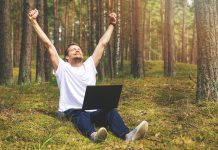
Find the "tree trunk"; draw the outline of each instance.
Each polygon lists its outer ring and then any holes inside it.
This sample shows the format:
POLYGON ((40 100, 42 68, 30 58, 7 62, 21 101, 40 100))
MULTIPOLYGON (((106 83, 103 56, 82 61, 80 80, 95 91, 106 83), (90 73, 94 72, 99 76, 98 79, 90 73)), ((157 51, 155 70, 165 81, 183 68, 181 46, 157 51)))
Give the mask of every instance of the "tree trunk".
POLYGON ((161 18, 161 59, 164 60, 164 11, 163 0, 161 0, 160 14, 161 18))
POLYGON ((55 0, 53 1, 54 7, 54 45, 57 50, 58 53, 60 53, 59 40, 59 11, 58 13, 59 5, 59 0, 55 0))
MULTIPOLYGON (((96 0, 96 8, 97 12, 96 19, 96 43, 97 41, 96 45, 100 39, 101 36, 103 31, 102 26, 103 28, 102 23, 102 17, 103 19, 102 15, 103 11, 102 10, 102 0, 96 0)), ((103 62, 101 61, 98 66, 97 68, 98 74, 98 80, 103 80, 104 78, 104 71, 103 62)))
POLYGON ((67 47, 68 43, 68 16, 69 12, 68 14, 69 10, 68 12, 69 7, 68 9, 69 5, 68 7, 69 1, 70 0, 66 0, 65 9, 65 19, 64 17, 65 22, 64 20, 65 24, 64 37, 64 51, 67 47))
POLYGON ((115 74, 116 76, 119 74, 119 70, 120 54, 120 49, 121 51, 120 46, 121 37, 120 39, 121 35, 121 23, 120 19, 121 15, 120 16, 121 6, 121 1, 119 0, 116 1, 117 6, 116 8, 117 18, 117 22, 115 30, 116 30, 116 38, 115 42, 116 46, 116 51, 114 59, 115 59, 115 74))
POLYGON ((186 34, 187 31, 186 30, 186 25, 185 21, 186 15, 186 2, 187 2, 186 0, 182 0, 182 7, 183 13, 182 28, 182 50, 181 48, 182 54, 182 61, 183 63, 187 63, 187 48, 186 37, 187 39, 186 34))
POLYGON ((83 33, 82 35, 83 29, 83 6, 82 8, 83 5, 82 4, 83 0, 80 0, 79 8, 80 6, 79 17, 80 17, 79 20, 80 20, 79 23, 79 44, 83 52, 84 52, 84 43, 82 39, 83 39, 83 33))
POLYGON ((195 12, 196 18, 197 36, 198 52, 197 73, 197 85, 196 98, 197 102, 201 101, 206 99, 211 100, 218 102, 218 50, 218 40, 217 42, 218 36, 218 17, 216 7, 216 0, 205 1, 199 0, 195 0, 195 12))
POLYGON ((75 0, 72 0, 72 10, 73 24, 72 23, 73 27, 72 30, 73 28, 72 37, 73 37, 72 40, 75 41, 76 41, 76 5, 75 7, 76 3, 75 5, 75 0))
POLYGON ((31 64, 32 46, 32 28, 29 22, 28 23, 28 18, 26 15, 30 10, 34 9, 34 0, 25 0, 23 3, 23 17, 22 34, 21 49, 20 58, 19 73, 18 84, 29 83, 31 82, 31 64))
POLYGON ((16 1, 14 4, 15 10, 13 10, 15 14, 15 19, 13 23, 14 24, 13 29, 14 33, 13 42, 13 66, 15 67, 19 67, 20 53, 20 44, 21 40, 19 39, 21 39, 20 35, 21 31, 21 20, 20 22, 21 18, 22 10, 22 5, 23 5, 21 1, 16 1))
MULTIPOLYGON (((143 35, 143 49, 142 47, 143 51, 143 62, 144 63, 145 59, 147 46, 148 41, 147 43, 147 37, 146 32, 147 34, 147 27, 146 29, 147 25, 147 21, 146 20, 147 16, 146 11, 147 13, 147 0, 144 1, 143 16, 143 33, 142 31, 143 35)), ((144 64, 143 63, 143 66, 144 66, 144 64)))
MULTIPOLYGON (((45 67, 45 81, 49 81, 49 80, 51 77, 51 63, 49 57, 48 51, 49 50, 45 49, 45 54, 44 59, 45 63, 44 61, 45 65, 44 63, 45 67)), ((45 0, 44 3, 45 3, 44 6, 44 30, 45 34, 49 35, 47 34, 49 34, 48 29, 48 11, 47 0, 45 0)))
POLYGON ((151 9, 152 9, 150 6, 149 14, 149 18, 148 22, 149 20, 148 25, 148 41, 149 45, 148 43, 147 54, 147 60, 152 60, 151 54, 152 48, 152 44, 151 40, 152 42, 151 35, 151 9))
POLYGON ((87 51, 86 40, 86 34, 85 32, 86 28, 85 24, 86 26, 86 20, 84 16, 85 16, 85 11, 87 8, 86 9, 87 3, 88 2, 84 0, 82 1, 81 2, 82 6, 81 4, 80 15, 80 19, 81 23, 80 30, 80 45, 83 51, 83 54, 86 55, 87 55, 87 51))
POLYGON ((13 70, 13 61, 12 63, 13 57, 11 45, 11 36, 10 17, 10 1, 8 0, 1 0, 0 3, 0 25, 0 64, 0 85, 4 84, 8 84, 12 82, 13 70))
MULTIPOLYGON (((111 40, 109 41, 108 52, 108 57, 109 71, 111 80, 113 77, 114 79, 114 74, 113 59, 113 54, 114 44, 113 46, 114 40, 114 33, 112 33, 111 40)), ((112 0, 108 0, 109 5, 108 10, 109 12, 113 12, 114 1, 112 0)))
MULTIPOLYGON (((37 38, 37 51, 36 68, 36 82, 44 82, 45 80, 45 68, 44 63, 45 59, 44 61, 45 49, 43 44, 40 40, 38 36, 37 38)), ((45 16, 44 9, 44 0, 40 0, 37 5, 38 5, 39 10, 40 14, 38 18, 38 22, 40 26, 43 30, 45 29, 44 26, 44 14, 45 16)))
POLYGON ((192 37, 191 53, 191 60, 190 60, 192 64, 197 64, 197 43, 196 30, 196 26, 195 21, 194 21, 192 37))
POLYGON ((89 37, 89 44, 88 51, 88 55, 91 56, 94 50, 94 18, 93 20, 94 16, 94 9, 93 11, 94 7, 93 0, 92 0, 90 1, 89 2, 89 34, 90 32, 89 37))
POLYGON ((174 76, 175 66, 175 54, 174 49, 173 32, 173 0, 165 0, 165 14, 164 35, 164 76, 166 77, 170 77, 174 76))
POLYGON ((143 27, 141 15, 141 5, 140 0, 136 0, 132 1, 132 8, 133 12, 132 17, 132 32, 133 38, 132 36, 133 45, 132 49, 133 53, 131 54, 133 54, 131 63, 133 64, 132 67, 133 67, 132 70, 133 71, 132 74, 134 78, 136 78, 140 77, 140 78, 144 77, 144 72, 143 59, 143 55, 142 36, 142 31, 143 27))
MULTIPOLYGON (((71 36, 72 38, 71 28, 72 24, 71 26, 71 18, 70 13, 71 15, 70 11, 68 9, 67 19, 67 45, 70 43, 72 43, 72 39, 71 36)), ((70 9, 70 4, 69 6, 70 1, 68 4, 69 5, 68 8, 69 9, 70 9)))

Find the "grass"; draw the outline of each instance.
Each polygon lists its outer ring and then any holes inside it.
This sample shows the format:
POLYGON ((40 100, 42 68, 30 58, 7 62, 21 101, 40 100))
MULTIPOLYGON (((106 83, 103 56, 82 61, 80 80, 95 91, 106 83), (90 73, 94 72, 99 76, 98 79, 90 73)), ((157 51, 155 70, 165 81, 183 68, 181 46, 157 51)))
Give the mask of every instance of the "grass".
MULTIPOLYGON (((58 107, 58 99, 59 95, 57 87, 54 80, 50 83, 46 83, 38 84, 34 83, 27 85, 20 86, 16 85, 4 86, 0 86, 0 149, 109 149, 199 149, 218 149, 218 104, 213 102, 206 101, 198 104, 194 103, 195 99, 195 94, 196 66, 184 64, 177 64, 177 73, 175 78, 163 78, 162 73, 162 62, 159 61, 155 62, 146 62, 146 77, 143 79, 133 79, 129 76, 125 75, 128 71, 127 65, 123 76, 128 76, 118 78, 111 81, 98 82, 98 84, 122 84, 124 85, 118 109, 126 124, 131 129, 133 128, 144 119, 149 122, 149 130, 143 140, 128 143, 117 138, 110 131, 106 141, 99 144, 95 144, 79 133, 77 131, 71 122, 57 120, 55 113, 58 107), (188 79, 191 75, 193 80, 188 79)), ((14 74, 17 74, 16 68, 14 74)))

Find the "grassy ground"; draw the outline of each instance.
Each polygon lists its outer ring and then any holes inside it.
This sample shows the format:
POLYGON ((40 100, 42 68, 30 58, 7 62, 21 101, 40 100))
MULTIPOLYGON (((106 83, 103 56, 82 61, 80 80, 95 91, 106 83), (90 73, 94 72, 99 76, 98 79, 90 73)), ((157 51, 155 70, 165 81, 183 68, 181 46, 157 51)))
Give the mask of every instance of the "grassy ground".
MULTIPOLYGON (((211 102, 205 102, 198 104, 194 104, 195 94, 196 66, 192 65, 178 64, 176 77, 172 79, 162 77, 162 62, 146 62, 146 78, 135 80, 126 75, 129 70, 125 70, 123 77, 110 81, 99 82, 98 84, 122 84, 124 85, 118 110, 123 118, 127 126, 131 129, 135 127, 141 121, 145 119, 149 122, 149 130, 143 140, 132 142, 126 142, 116 138, 110 131, 106 141, 99 144, 95 144, 88 139, 78 133, 72 123, 65 121, 59 121, 56 117, 55 113, 58 107, 58 98, 59 96, 58 89, 54 81, 49 83, 24 85, 26 86, 11 85, 6 87, 0 87, 0 149, 91 149, 218 149, 218 104, 211 102)), ((17 73, 15 68, 15 74, 17 73)))

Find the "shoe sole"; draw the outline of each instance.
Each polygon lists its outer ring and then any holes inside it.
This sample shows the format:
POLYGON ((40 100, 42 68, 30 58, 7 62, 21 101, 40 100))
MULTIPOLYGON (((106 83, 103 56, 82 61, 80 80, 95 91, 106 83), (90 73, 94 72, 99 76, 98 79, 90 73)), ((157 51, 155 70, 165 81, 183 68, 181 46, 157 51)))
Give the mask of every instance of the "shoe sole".
POLYGON ((97 131, 98 141, 99 142, 101 142, 105 140, 107 136, 107 130, 103 127, 101 128, 97 131))
POLYGON ((144 122, 140 123, 139 127, 134 136, 132 139, 133 140, 138 140, 144 137, 144 136, 148 129, 148 125, 147 121, 142 121, 144 122))

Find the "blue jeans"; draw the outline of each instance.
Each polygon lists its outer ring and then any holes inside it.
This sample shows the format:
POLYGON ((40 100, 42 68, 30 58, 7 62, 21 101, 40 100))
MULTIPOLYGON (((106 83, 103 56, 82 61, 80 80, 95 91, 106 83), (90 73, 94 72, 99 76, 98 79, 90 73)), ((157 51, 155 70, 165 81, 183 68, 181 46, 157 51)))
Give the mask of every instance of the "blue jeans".
POLYGON ((121 117, 117 111, 116 109, 100 109, 96 111, 92 112, 87 112, 83 110, 78 110, 70 109, 64 112, 67 118, 74 123, 78 130, 84 135, 90 137, 90 136, 95 130, 94 125, 98 126, 105 127, 110 130, 117 136, 122 139, 125 139, 125 135, 129 132, 129 130, 125 125, 121 117))

